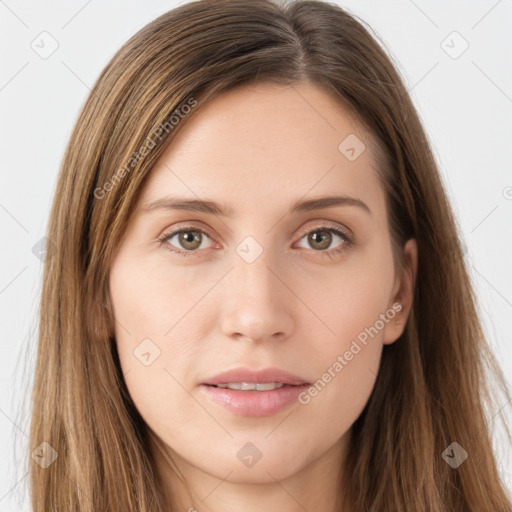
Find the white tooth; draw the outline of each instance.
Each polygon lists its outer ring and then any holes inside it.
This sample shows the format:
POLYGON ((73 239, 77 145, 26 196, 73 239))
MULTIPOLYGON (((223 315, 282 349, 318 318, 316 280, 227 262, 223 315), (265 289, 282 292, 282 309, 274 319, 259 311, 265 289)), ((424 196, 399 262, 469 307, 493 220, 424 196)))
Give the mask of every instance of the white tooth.
POLYGON ((235 390, 250 391, 256 390, 257 391, 267 391, 280 388, 285 385, 282 383, 248 383, 243 382, 239 383, 217 384, 217 387, 226 389, 226 388, 235 390))
POLYGON ((283 387, 284 384, 280 383, 279 384, 273 383, 262 384, 258 383, 257 385, 256 383, 256 389, 259 391, 266 391, 276 389, 283 387))
POLYGON ((237 390, 241 390, 242 388, 242 383, 230 383, 226 386, 230 389, 237 390))

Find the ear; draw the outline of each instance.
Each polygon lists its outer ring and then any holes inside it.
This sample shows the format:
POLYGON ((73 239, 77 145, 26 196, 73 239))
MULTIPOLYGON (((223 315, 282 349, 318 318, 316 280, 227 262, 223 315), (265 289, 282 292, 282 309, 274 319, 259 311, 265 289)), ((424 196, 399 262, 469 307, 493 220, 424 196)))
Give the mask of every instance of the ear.
POLYGON ((401 273, 396 278, 389 306, 390 310, 395 312, 395 316, 387 322, 384 332, 384 344, 390 344, 394 342, 403 334, 407 320, 413 304, 418 262, 418 252, 416 239, 412 238, 406 242, 403 250, 404 254, 405 265, 401 273))

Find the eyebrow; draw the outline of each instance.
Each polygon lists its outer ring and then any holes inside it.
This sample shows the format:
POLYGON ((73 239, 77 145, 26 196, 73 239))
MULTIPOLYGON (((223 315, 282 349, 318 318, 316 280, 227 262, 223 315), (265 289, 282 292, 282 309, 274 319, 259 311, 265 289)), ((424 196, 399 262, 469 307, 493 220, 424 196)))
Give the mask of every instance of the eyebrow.
MULTIPOLYGON (((233 217, 235 212, 233 208, 227 205, 223 206, 214 201, 193 199, 174 197, 163 197, 150 202, 142 206, 143 212, 149 212, 160 209, 169 210, 177 210, 198 212, 226 217, 233 217)), ((291 213, 301 213, 315 210, 340 206, 355 206, 372 215, 370 208, 360 199, 344 195, 337 195, 335 196, 327 196, 303 201, 299 200, 294 203, 291 208, 291 213)))

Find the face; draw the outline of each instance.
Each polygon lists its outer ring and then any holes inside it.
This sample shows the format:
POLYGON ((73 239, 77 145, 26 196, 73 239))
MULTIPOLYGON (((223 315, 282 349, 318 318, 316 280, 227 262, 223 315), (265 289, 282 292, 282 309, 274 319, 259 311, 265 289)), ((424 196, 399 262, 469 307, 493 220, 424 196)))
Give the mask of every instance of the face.
POLYGON ((306 82, 292 87, 265 85, 245 87, 227 93, 192 113, 150 174, 110 270, 110 296, 116 322, 116 343, 130 396, 147 424, 176 463, 233 482, 271 482, 295 475, 325 456, 336 465, 346 449, 351 426, 363 410, 374 387, 383 345, 394 341, 401 335, 410 306, 416 259, 414 239, 404 247, 413 265, 403 274, 395 275, 384 192, 380 186, 367 136, 356 126, 335 96, 328 91, 306 82), (204 384, 215 381, 219 384, 253 382, 271 384, 254 389, 236 390, 204 384), (217 208, 191 208, 189 200, 214 202, 217 208), (348 198, 342 201, 313 202, 333 195, 348 198), (241 370, 242 374, 217 377, 230 370, 241 370))

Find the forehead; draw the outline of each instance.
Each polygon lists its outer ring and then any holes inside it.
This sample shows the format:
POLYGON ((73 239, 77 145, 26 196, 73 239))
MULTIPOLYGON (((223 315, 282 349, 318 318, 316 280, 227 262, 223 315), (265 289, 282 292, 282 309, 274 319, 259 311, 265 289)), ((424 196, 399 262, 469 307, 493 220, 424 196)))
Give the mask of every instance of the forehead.
POLYGON ((344 193, 383 207, 383 194, 377 178, 375 157, 366 133, 352 117, 337 96, 326 88, 306 82, 289 86, 266 84, 245 86, 225 93, 190 113, 180 122, 185 122, 151 172, 142 197, 146 202, 169 193, 197 198, 210 197, 232 204, 239 213, 273 206, 273 200, 294 200, 298 197, 344 193))

